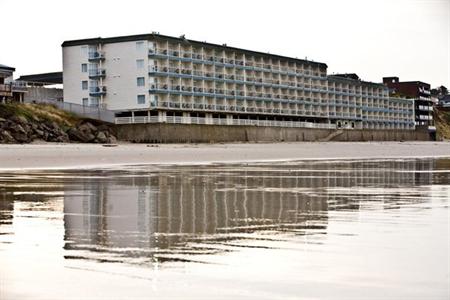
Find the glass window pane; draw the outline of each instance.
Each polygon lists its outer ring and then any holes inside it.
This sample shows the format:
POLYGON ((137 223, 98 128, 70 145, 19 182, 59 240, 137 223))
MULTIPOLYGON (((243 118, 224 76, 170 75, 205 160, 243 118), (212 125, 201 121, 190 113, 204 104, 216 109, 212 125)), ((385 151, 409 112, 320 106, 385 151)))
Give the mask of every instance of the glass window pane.
POLYGON ((145 95, 138 95, 137 98, 137 104, 145 104, 145 95))
POLYGON ((138 77, 137 80, 137 86, 144 86, 145 84, 145 82, 144 77, 138 77))
POLYGON ((144 60, 142 59, 137 59, 136 61, 136 65, 137 69, 143 69, 144 67, 144 60))

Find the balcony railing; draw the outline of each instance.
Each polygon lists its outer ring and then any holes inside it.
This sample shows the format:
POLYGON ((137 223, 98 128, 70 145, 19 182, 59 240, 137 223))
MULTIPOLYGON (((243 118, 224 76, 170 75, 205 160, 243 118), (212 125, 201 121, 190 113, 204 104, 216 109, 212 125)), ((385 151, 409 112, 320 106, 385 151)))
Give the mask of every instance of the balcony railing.
POLYGON ((148 56, 159 56, 166 57, 170 59, 181 60, 193 60, 201 63, 237 67, 248 69, 265 70, 272 72, 292 74, 300 76, 304 75, 314 77, 321 79, 326 77, 326 73, 318 72, 306 71, 301 68, 289 67, 282 66, 280 69, 278 64, 271 64, 258 62, 251 60, 244 61, 239 59, 235 59, 227 57, 216 56, 213 54, 202 54, 170 49, 148 49, 148 56))
POLYGON ((107 90, 106 86, 94 86, 89 88, 89 92, 90 96, 94 96, 105 95, 107 90))
POLYGON ((17 91, 22 92, 27 90, 27 83, 24 81, 18 81, 16 80, 11 83, 12 87, 12 91, 17 91))
POLYGON ((336 129, 336 124, 318 123, 307 122, 287 121, 259 120, 239 119, 208 118, 190 117, 174 117, 168 116, 164 118, 161 118, 153 116, 147 117, 146 115, 141 117, 119 117, 115 118, 115 124, 120 124, 152 123, 190 124, 220 125, 237 126, 252 126, 275 127, 288 127, 309 128, 332 129, 336 129))
POLYGON ((88 61, 96 61, 103 60, 105 59, 104 52, 102 51, 93 51, 88 53, 88 61))
POLYGON ((104 69, 91 69, 93 70, 89 70, 89 78, 104 78, 106 75, 106 70, 104 69))
POLYGON ((12 94, 12 89, 11 84, 0 84, 0 96, 11 96, 12 94))
POLYGON ((0 93, 9 94, 12 92, 12 88, 11 84, 0 84, 0 93))

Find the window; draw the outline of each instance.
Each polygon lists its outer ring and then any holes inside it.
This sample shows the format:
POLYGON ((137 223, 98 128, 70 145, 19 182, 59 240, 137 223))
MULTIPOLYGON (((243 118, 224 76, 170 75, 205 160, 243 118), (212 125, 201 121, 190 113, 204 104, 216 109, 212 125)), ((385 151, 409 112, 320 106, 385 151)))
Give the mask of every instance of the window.
POLYGON ((137 80, 137 86, 141 87, 145 85, 145 81, 144 77, 138 77, 137 80))
POLYGON ((136 61, 136 65, 137 69, 143 69, 144 67, 144 59, 137 59, 136 61))
POLYGON ((83 56, 87 56, 88 54, 88 47, 86 46, 81 46, 81 55, 83 56))
POLYGON ((139 41, 137 42, 136 43, 136 50, 139 50, 137 51, 143 50, 144 46, 144 42, 143 41, 139 41))
POLYGON ((81 72, 85 73, 86 71, 87 73, 87 64, 83 63, 82 65, 81 63, 81 72))
POLYGON ((82 90, 87 90, 88 88, 88 81, 82 81, 82 90))
POLYGON ((145 95, 138 95, 137 98, 137 104, 145 104, 145 95))
POLYGON ((99 106, 99 102, 98 98, 96 98, 94 97, 90 99, 90 106, 94 107, 98 107, 99 106))
POLYGON ((98 85, 98 81, 94 80, 90 80, 89 83, 89 85, 91 88, 99 86, 98 85))
POLYGON ((82 101, 82 105, 84 106, 88 106, 88 98, 83 98, 82 101))

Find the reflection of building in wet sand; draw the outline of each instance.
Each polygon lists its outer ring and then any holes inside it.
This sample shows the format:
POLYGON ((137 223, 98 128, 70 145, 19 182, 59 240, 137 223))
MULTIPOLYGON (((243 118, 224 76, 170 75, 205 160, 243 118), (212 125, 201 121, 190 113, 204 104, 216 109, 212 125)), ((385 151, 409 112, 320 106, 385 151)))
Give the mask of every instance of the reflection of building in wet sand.
MULTIPOLYGON (((0 192, 0 226, 3 225, 12 224, 13 215, 14 207, 14 203, 12 200, 12 193, 3 192, 5 193, 0 192)), ((1 235, 2 231, 0 228, 0 233, 1 235)))
MULTIPOLYGON (((88 248, 94 245, 110 247, 157 247, 161 249, 178 246, 199 237, 222 238, 227 235, 265 229, 280 230, 310 220, 323 218, 321 213, 327 209, 326 198, 307 201, 311 197, 291 191, 295 186, 295 178, 258 178, 246 177, 245 172, 238 172, 240 176, 214 175, 207 171, 181 171, 162 172, 145 177, 139 175, 106 182, 98 182, 91 180, 83 186, 84 190, 81 196, 69 196, 65 198, 64 210, 65 214, 66 240, 84 245, 88 248)), ((72 248, 70 242, 66 247, 72 248)))
POLYGON ((298 234, 318 232, 324 233, 327 225, 327 211, 337 209, 359 209, 359 200, 353 202, 351 194, 329 193, 334 188, 371 187, 387 187, 416 184, 427 184, 431 182, 431 173, 425 171, 433 168, 433 161, 411 161, 331 163, 318 162, 280 165, 258 164, 247 166, 235 165, 195 167, 168 167, 149 173, 145 171, 136 171, 121 177, 111 176, 111 180, 106 181, 93 178, 81 183, 83 191, 82 195, 66 196, 64 206, 67 249, 102 249, 110 253, 120 248, 128 250, 120 254, 134 257, 150 256, 176 250, 181 253, 193 250, 192 242, 210 243, 224 242, 234 239, 250 238, 246 233, 264 230, 275 232, 294 232, 298 234), (185 245, 191 241, 189 250, 185 245))

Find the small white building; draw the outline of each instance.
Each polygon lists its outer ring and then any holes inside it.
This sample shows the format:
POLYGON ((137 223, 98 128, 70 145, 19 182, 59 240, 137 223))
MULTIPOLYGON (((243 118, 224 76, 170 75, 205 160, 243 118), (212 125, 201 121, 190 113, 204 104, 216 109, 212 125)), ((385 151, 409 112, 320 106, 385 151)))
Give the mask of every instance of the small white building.
POLYGON ((13 102, 23 102, 24 96, 25 91, 26 93, 26 87, 25 83, 20 81, 16 81, 13 79, 13 75, 15 68, 0 64, 0 103, 13 102))

